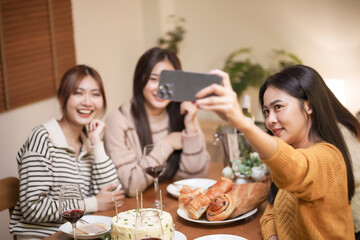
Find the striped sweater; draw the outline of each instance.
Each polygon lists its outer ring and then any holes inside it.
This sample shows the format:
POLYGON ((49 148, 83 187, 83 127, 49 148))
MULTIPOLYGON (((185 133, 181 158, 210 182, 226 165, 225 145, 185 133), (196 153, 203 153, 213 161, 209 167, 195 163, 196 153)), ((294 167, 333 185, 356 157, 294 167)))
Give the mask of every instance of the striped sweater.
MULTIPOLYGON (((153 178, 146 174, 144 170, 146 166, 155 165, 158 160, 162 164, 174 151, 170 144, 162 139, 168 135, 169 123, 169 117, 166 111, 158 116, 152 116, 148 115, 150 127, 152 134, 152 139, 155 144, 155 148, 153 158, 149 158, 144 162, 140 161, 142 155, 142 151, 131 112, 131 103, 127 102, 120 107, 109 114, 106 119, 105 140, 106 151, 114 162, 121 183, 127 195, 132 196, 136 196, 136 188, 140 193, 153 182, 153 178)), ((178 171, 177 175, 182 178, 195 177, 204 177, 207 172, 210 159, 209 155, 206 149, 204 135, 199 127, 196 134, 187 134, 182 130, 183 147, 178 171)))
POLYGON ((102 187, 109 183, 118 181, 115 169, 111 160, 105 153, 104 147, 102 142, 94 146, 90 146, 85 136, 81 136, 83 144, 77 160, 75 152, 68 144, 60 126, 56 119, 52 120, 35 128, 28 139, 19 151, 17 155, 18 171, 20 182, 20 195, 19 200, 10 219, 10 233, 14 235, 19 235, 43 237, 53 234, 59 230, 59 226, 65 222, 58 211, 59 207, 59 194, 61 185, 66 184, 79 184, 85 199, 86 208, 86 212, 90 212, 97 211, 96 195, 102 187))

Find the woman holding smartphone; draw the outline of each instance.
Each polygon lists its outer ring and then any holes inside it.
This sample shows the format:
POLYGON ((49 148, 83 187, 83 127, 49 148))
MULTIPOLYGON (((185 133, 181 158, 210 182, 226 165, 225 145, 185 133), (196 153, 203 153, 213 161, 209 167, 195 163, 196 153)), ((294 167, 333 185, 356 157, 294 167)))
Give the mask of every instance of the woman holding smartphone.
POLYGON ((102 137, 106 124, 95 118, 106 110, 106 99, 103 84, 100 76, 95 69, 84 65, 77 65, 66 72, 62 78, 57 96, 63 114, 60 120, 53 119, 35 128, 28 139, 17 154, 17 159, 20 183, 20 198, 12 214, 10 224, 10 233, 17 236, 17 239, 41 239, 58 231, 60 225, 64 223, 59 211, 59 196, 61 184, 79 184, 85 200, 86 212, 92 212, 114 209, 114 198, 120 207, 124 199, 124 190, 114 190, 119 184, 113 162, 105 153, 102 137))
POLYGON ((213 111, 217 113, 234 127, 241 131, 256 150, 264 163, 269 167, 272 180, 278 189, 278 192, 271 192, 269 202, 261 219, 261 227, 263 238, 267 240, 284 239, 354 239, 354 228, 350 202, 354 194, 354 178, 351 165, 351 159, 337 122, 337 117, 327 93, 327 87, 319 74, 312 68, 297 64, 269 77, 260 89, 259 98, 265 119, 265 124, 271 135, 266 133, 245 117, 241 110, 236 93, 232 89, 228 74, 218 70, 212 73, 222 76, 224 86, 216 85, 210 86, 198 92, 196 96, 200 99, 195 102, 200 109, 213 111), (218 95, 205 98, 209 93, 218 95))
POLYGON ((148 50, 139 59, 135 69, 133 84, 133 98, 108 115, 106 119, 105 142, 106 149, 115 164, 120 181, 125 191, 128 196, 135 196, 137 189, 140 193, 153 182, 153 178, 144 172, 146 166, 162 165, 166 160, 166 171, 159 179, 169 179, 177 175, 184 178, 195 177, 202 177, 206 175, 210 158, 206 150, 205 140, 197 119, 197 107, 191 102, 177 103, 162 99, 157 97, 160 73, 164 70, 181 70, 181 64, 178 58, 172 51, 155 47, 148 50), (144 146, 153 143, 155 147, 150 157, 145 161, 140 161, 144 146))

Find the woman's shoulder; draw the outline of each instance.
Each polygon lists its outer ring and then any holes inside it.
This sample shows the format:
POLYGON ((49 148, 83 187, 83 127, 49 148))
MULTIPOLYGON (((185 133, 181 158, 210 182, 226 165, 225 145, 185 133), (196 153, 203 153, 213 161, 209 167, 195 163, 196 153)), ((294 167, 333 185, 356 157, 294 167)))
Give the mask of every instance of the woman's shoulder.
POLYGON ((341 160, 342 163, 343 161, 343 159, 342 154, 338 148, 334 145, 330 143, 326 142, 319 142, 308 148, 308 150, 310 153, 310 155, 317 156, 321 157, 320 158, 320 159, 324 159, 331 160, 329 159, 337 160, 341 160))
POLYGON ((340 154, 340 150, 334 145, 330 143, 324 141, 320 141, 322 142, 319 142, 315 144, 311 147, 309 147, 309 150, 314 151, 322 151, 339 152, 340 154))
POLYGON ((49 142, 49 133, 43 124, 41 124, 32 129, 32 130, 29 136, 18 152, 17 156, 21 156, 27 152, 38 152, 39 154, 43 154, 42 151, 45 150, 44 146, 48 144, 45 143, 49 142))
POLYGON ((33 128, 28 139, 32 142, 33 141, 39 141, 40 139, 49 138, 49 133, 45 126, 47 124, 45 123, 42 124, 37 126, 33 128))
POLYGON ((108 114, 105 120, 105 121, 107 128, 109 127, 118 126, 123 128, 132 127, 134 126, 133 122, 133 118, 131 112, 131 104, 130 102, 126 102, 116 109, 115 109, 108 114))

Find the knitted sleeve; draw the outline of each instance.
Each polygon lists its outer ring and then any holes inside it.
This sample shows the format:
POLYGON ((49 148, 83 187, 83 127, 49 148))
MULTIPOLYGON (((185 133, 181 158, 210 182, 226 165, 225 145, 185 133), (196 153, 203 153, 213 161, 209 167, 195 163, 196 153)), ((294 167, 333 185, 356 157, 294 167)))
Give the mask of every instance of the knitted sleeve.
POLYGON ((94 161, 93 165, 92 166, 92 181, 95 194, 99 192, 101 188, 110 183, 116 182, 119 183, 119 181, 116 172, 115 167, 111 159, 106 155, 103 142, 99 143, 93 147, 94 161))
POLYGON ((260 219, 261 230, 263 238, 264 239, 266 240, 267 239, 271 236, 276 234, 276 229, 274 219, 273 205, 269 204, 267 204, 266 208, 263 215, 260 219))
POLYGON ((206 149, 206 145, 205 141, 204 136, 200 128, 196 134, 186 134, 185 131, 182 131, 183 141, 183 148, 181 157, 180 166, 177 174, 181 177, 185 178, 194 177, 204 177, 207 173, 210 160, 209 154, 206 149))
POLYGON ((19 205, 23 217, 25 221, 33 223, 40 222, 59 222, 61 218, 58 208, 58 200, 53 198, 49 193, 53 186, 54 181, 52 174, 53 171, 51 167, 50 158, 48 132, 42 127, 34 130, 34 131, 28 140, 18 154, 18 167, 20 183, 20 188, 19 205))
MULTIPOLYGON (((334 146, 324 142, 318 143, 306 149, 295 149, 278 138, 277 138, 279 149, 276 155, 271 159, 263 159, 264 163, 269 167, 273 182, 280 188, 293 193, 296 197, 301 198, 307 201, 313 201, 322 198, 332 190, 336 186, 338 181, 343 181, 346 174, 346 167, 340 151, 334 146)), ((343 189, 345 195, 347 195, 347 189, 343 189)))

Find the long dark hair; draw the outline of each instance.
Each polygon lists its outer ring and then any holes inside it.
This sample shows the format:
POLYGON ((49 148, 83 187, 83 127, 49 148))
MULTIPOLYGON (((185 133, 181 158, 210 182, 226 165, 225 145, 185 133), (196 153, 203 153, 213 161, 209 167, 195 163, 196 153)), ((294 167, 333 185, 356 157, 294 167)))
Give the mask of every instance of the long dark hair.
MULTIPOLYGON (((143 95, 143 90, 149 79, 152 70, 157 63, 166 60, 172 64, 175 70, 181 70, 181 64, 176 54, 169 50, 155 47, 146 51, 140 58, 136 66, 133 81, 133 96, 131 108, 131 112, 134 118, 136 130, 138 135, 141 147, 142 148, 147 144, 152 143, 152 137, 147 114, 145 108, 145 99, 143 95)), ((180 103, 170 102, 166 107, 169 117, 169 132, 177 131, 181 131, 185 128, 184 123, 184 117, 180 113, 180 103)), ((176 173, 179 167, 180 158, 182 150, 175 150, 167 160, 167 165, 165 173, 161 177, 161 179, 168 179, 173 177, 176 173)))
MULTIPOLYGON (((310 67, 302 65, 297 65, 288 67, 277 73, 269 77, 261 87, 259 94, 259 100, 262 107, 264 104, 263 96, 268 87, 272 86, 278 89, 286 92, 290 95, 298 99, 302 102, 309 101, 312 109, 312 125, 309 131, 309 140, 314 141, 325 141, 335 146, 339 149, 343 156, 347 171, 348 195, 349 202, 354 194, 355 187, 350 155, 341 132, 337 124, 338 121, 343 124, 359 136, 359 124, 354 117, 350 117, 351 113, 346 110, 331 92, 331 91, 326 85, 319 73, 310 67)), ((269 197, 269 202, 273 203, 278 189, 275 184, 271 185, 269 197)))

